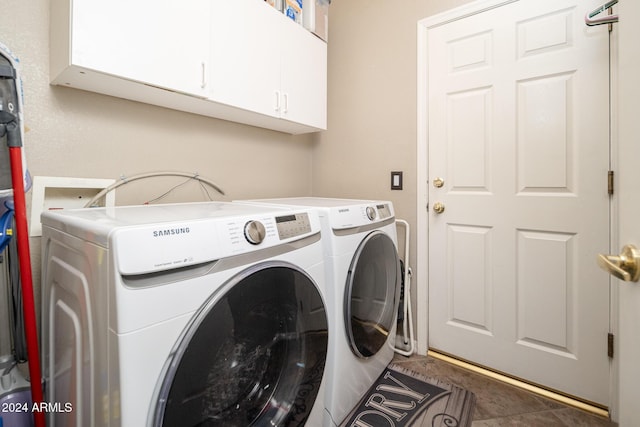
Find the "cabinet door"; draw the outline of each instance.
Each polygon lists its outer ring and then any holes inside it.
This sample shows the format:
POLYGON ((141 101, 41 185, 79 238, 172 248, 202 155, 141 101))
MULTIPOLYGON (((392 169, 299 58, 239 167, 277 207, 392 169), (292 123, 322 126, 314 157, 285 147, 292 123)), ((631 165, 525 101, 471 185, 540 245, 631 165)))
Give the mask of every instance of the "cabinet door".
POLYGON ((208 90, 209 97, 214 101, 274 117, 279 117, 279 95, 281 70, 280 57, 280 46, 281 42, 279 34, 283 18, 281 14, 263 1, 253 0, 235 0, 214 3, 211 12, 211 44, 212 65, 210 69, 211 83, 208 90))
POLYGON ((321 129, 326 129, 327 81, 327 46, 325 42, 293 22, 284 22, 288 25, 282 25, 283 37, 281 45, 282 59, 282 75, 281 86, 282 98, 281 117, 297 123, 301 123, 321 129))
POLYGON ((72 44, 74 64, 109 74, 175 91, 202 96, 205 91, 205 73, 208 60, 209 42, 209 2, 205 0, 185 0, 181 1, 165 0, 75 0, 73 4, 72 44))

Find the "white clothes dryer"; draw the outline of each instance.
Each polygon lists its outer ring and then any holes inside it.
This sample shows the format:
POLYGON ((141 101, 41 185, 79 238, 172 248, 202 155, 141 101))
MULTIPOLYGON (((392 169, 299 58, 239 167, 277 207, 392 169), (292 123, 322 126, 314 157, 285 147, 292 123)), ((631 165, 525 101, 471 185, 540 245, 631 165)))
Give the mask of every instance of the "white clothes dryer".
POLYGON ((48 414, 48 427, 76 426, 169 427, 213 426, 318 426, 323 416, 324 378, 328 341, 328 324, 325 306, 325 273, 318 215, 314 210, 248 206, 229 203, 201 203, 50 211, 42 214, 43 358, 47 402, 69 409, 48 414))
POLYGON ((302 207, 318 209, 322 226, 322 235, 327 271, 327 287, 330 336, 327 367, 324 426, 337 426, 342 422, 383 371, 393 359, 400 286, 400 264, 397 248, 397 236, 393 204, 388 201, 378 201, 303 197, 295 198, 251 200, 247 203, 261 203, 275 206, 302 207))

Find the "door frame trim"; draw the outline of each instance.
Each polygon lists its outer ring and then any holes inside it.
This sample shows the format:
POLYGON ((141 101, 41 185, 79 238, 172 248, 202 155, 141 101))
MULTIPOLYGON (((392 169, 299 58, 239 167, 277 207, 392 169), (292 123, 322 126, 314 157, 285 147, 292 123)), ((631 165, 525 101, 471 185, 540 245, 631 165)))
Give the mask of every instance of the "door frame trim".
POLYGON ((429 297, 428 288, 428 200, 429 192, 428 179, 428 78, 427 74, 428 66, 428 34, 430 29, 461 19, 518 1, 520 0, 477 0, 472 2, 436 15, 419 20, 417 24, 417 185, 416 269, 417 273, 416 290, 417 304, 416 317, 417 331, 416 335, 417 343, 417 353, 426 355, 428 348, 428 301, 429 297))

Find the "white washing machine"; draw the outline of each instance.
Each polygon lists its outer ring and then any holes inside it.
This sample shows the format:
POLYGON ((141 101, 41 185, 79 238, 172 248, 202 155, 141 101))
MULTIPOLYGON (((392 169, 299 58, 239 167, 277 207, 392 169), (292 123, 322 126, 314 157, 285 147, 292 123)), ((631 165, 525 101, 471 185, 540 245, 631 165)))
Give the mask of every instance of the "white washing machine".
POLYGON ((327 367, 324 426, 336 426, 341 423, 392 360, 394 351, 400 284, 400 264, 397 249, 397 236, 394 210, 391 202, 379 201, 302 197, 295 198, 251 200, 247 203, 261 203, 274 206, 303 207, 319 209, 327 270, 327 287, 330 336, 327 367))
POLYGON ((56 410, 48 413, 48 427, 76 426, 169 427, 211 426, 314 426, 322 424, 325 368, 328 342, 328 324, 325 306, 325 271, 318 214, 310 209, 290 209, 211 202, 203 203, 49 211, 42 215, 43 352, 46 398, 56 410))

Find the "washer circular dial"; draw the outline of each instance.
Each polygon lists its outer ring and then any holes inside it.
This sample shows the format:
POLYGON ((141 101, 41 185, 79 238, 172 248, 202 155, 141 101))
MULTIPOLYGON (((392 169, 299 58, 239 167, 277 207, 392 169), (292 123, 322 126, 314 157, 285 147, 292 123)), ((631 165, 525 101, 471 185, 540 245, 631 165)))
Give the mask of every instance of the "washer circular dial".
POLYGON ((256 245, 261 243, 264 239, 266 235, 266 231, 264 225, 260 221, 252 220, 246 223, 244 227, 244 234, 247 241, 252 244, 256 245))

